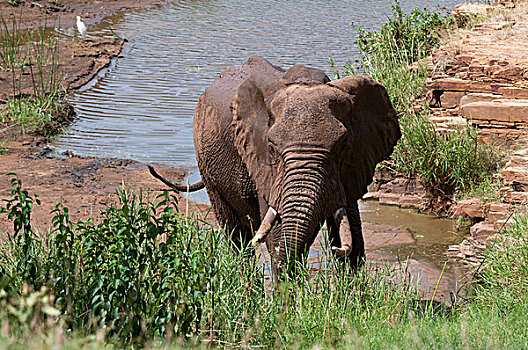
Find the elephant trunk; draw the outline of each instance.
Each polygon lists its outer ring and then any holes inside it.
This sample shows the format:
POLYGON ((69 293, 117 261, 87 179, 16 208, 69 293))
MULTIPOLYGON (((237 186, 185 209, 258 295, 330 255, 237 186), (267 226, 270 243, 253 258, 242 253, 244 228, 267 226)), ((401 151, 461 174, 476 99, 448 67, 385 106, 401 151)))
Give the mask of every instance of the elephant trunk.
POLYGON ((279 212, 281 216, 281 234, 273 238, 281 241, 273 242, 273 246, 279 247, 276 258, 281 265, 288 260, 292 262, 299 259, 314 239, 319 227, 319 223, 324 215, 322 208, 323 199, 326 194, 325 182, 326 174, 325 168, 326 158, 325 154, 315 153, 311 151, 305 154, 297 152, 285 155, 285 171, 284 184, 279 212))

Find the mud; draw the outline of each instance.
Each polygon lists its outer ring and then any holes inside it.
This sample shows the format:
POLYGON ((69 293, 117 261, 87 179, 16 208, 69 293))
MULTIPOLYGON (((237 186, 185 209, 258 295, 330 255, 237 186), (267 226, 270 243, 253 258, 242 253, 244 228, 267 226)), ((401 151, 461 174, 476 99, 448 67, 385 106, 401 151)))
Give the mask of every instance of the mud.
MULTIPOLYGON (((59 154, 48 148, 46 139, 34 133, 25 133, 19 125, 5 123, 2 119, 0 123, 0 137, 6 150, 0 156, 0 198, 11 198, 10 179, 14 178, 5 174, 14 173, 22 180, 24 189, 31 194, 38 194, 42 205, 36 205, 32 214, 32 222, 35 228, 41 231, 46 231, 51 223, 52 211, 59 202, 68 207, 73 221, 85 219, 92 217, 96 220, 107 205, 116 201, 115 189, 123 184, 137 190, 141 189, 146 196, 153 198, 165 187, 149 175, 146 165, 135 161, 108 158, 78 157, 68 154, 59 154)), ((18 6, 12 6, 5 2, 0 3, 0 14, 9 26, 14 17, 20 29, 31 29, 58 26, 73 26, 77 15, 81 15, 87 24, 92 24, 121 11, 144 8, 161 4, 161 0, 124 1, 120 0, 95 1, 62 0, 56 4, 46 1, 21 1, 18 6)), ((121 53, 126 41, 118 38, 100 38, 83 41, 78 38, 71 40, 60 40, 54 57, 47 57, 46 62, 58 61, 58 77, 62 79, 61 91, 70 92, 80 88, 91 81, 121 53)), ((33 95, 33 78, 41 74, 34 68, 33 77, 26 65, 24 72, 18 68, 14 71, 0 71, 0 102, 4 102, 13 95, 33 95)), ((178 195, 180 206, 197 215, 208 210, 208 206, 189 203, 178 195)), ((163 174, 175 181, 182 179, 188 168, 163 168, 163 174)), ((0 230, 11 230, 11 224, 4 215, 0 217, 0 230)), ((50 66, 43 66, 42 75, 45 81, 52 72, 50 66)), ((38 49, 38 44, 29 44, 21 48, 23 52, 38 49)))
MULTIPOLYGON (((0 198, 11 198, 10 189, 10 180, 13 176, 2 175, 13 172, 23 181, 23 188, 31 194, 38 193, 42 205, 36 205, 32 215, 32 221, 34 228, 45 233, 50 227, 52 216, 51 212, 57 203, 61 203, 69 208, 70 214, 73 221, 85 219, 92 217, 96 220, 100 217, 100 211, 116 201, 115 189, 123 185, 134 188, 138 193, 141 188, 144 195, 152 199, 164 189, 164 185, 150 175, 145 164, 129 160, 104 158, 79 157, 64 155, 58 155, 40 143, 34 144, 35 137, 22 137, 11 143, 11 151, 0 156, 0 166, 2 174, 0 178, 0 198)), ((177 181, 183 178, 186 169, 178 168, 165 168, 160 171, 167 177, 177 181)), ((203 217, 209 208, 207 205, 201 205, 189 202, 189 214, 203 217)), ((0 230, 11 230, 12 223, 8 221, 6 215, 1 215, 0 220, 0 230)), ((186 210, 188 201, 177 195, 181 210, 186 210)))
POLYGON ((101 0, 97 1, 89 0, 63 0, 52 2, 45 0, 18 0, 18 5, 12 6, 6 1, 0 2, 0 13, 3 19, 16 18, 21 24, 21 29, 28 29, 41 27, 70 26, 74 26, 76 22, 76 15, 82 16, 84 22, 88 25, 99 22, 106 17, 125 11, 148 8, 162 4, 165 0, 101 0))

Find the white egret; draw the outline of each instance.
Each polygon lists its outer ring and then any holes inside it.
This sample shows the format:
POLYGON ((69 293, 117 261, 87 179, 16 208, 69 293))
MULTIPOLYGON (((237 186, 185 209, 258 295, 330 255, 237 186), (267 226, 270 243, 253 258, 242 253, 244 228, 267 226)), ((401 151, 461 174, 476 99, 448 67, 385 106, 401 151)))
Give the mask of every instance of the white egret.
POLYGON ((77 16, 77 28, 79 32, 82 37, 83 40, 86 40, 86 34, 87 28, 84 22, 82 21, 80 16, 77 16))

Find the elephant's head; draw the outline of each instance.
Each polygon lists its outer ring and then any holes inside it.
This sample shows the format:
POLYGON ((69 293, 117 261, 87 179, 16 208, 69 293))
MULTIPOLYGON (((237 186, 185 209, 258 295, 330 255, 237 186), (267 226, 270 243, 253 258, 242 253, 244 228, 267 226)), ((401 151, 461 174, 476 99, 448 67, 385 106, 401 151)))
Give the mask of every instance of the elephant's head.
POLYGON ((285 261, 287 257, 301 256, 312 243, 320 227, 320 223, 350 203, 354 203, 362 197, 371 181, 376 164, 390 155, 400 135, 397 117, 384 87, 370 78, 357 75, 326 83, 311 83, 297 77, 293 84, 285 84, 279 89, 270 94, 268 86, 263 88, 257 78, 248 79, 239 87, 232 104, 235 145, 246 166, 259 194, 268 207, 262 211, 263 222, 258 232, 264 234, 271 230, 268 240, 268 246, 275 261, 285 261))

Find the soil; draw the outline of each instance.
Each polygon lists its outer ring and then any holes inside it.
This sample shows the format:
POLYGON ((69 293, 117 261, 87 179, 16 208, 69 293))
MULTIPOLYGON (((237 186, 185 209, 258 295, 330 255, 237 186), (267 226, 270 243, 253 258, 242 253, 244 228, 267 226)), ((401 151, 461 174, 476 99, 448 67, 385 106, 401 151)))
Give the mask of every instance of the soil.
POLYGON ((9 23, 9 19, 14 17, 20 24, 21 29, 29 29, 41 27, 54 27, 59 25, 63 27, 72 26, 76 23, 76 16, 81 16, 84 22, 88 25, 100 22, 106 17, 111 16, 123 11, 138 10, 160 5, 165 1, 163 0, 58 0, 12 0, 18 3, 16 6, 10 5, 7 0, 0 3, 0 15, 9 23))
MULTIPOLYGON (((3 174, 14 173, 22 180, 23 188, 31 194, 38 194, 42 205, 36 205, 32 214, 32 223, 35 228, 44 232, 50 227, 52 216, 51 212, 59 202, 68 207, 72 221, 93 217, 96 221, 101 212, 107 205, 116 201, 115 189, 124 184, 144 193, 151 199, 166 187, 149 174, 146 165, 135 161, 108 158, 78 157, 71 154, 57 155, 47 147, 46 139, 36 133, 24 133, 19 125, 1 122, 0 127, 0 136, 6 151, 0 155, 0 198, 11 198, 11 189, 10 180, 14 177, 3 174)), ((75 0, 60 0, 56 2, 43 1, 20 1, 19 6, 11 6, 6 1, 0 3, 0 15, 9 24, 10 16, 14 16, 21 29, 32 29, 56 25, 67 26, 74 25, 77 15, 81 15, 88 26, 120 11, 140 9, 161 4, 162 0, 142 0, 138 1, 118 0, 83 1, 75 0)), ((108 67, 113 59, 119 56, 127 40, 121 39, 94 39, 83 41, 79 37, 72 40, 62 40, 58 42, 56 59, 59 64, 59 74, 62 79, 61 91, 73 92, 91 81, 103 70, 108 67)), ((14 95, 31 95, 33 91, 33 82, 28 65, 23 72, 18 68, 14 71, 16 86, 13 90, 13 71, 0 70, 0 102, 4 103, 14 95)), ((186 170, 182 168, 166 168, 161 171, 163 175, 174 181, 182 180, 186 170)), ((189 211, 199 214, 208 210, 208 206, 190 203, 189 211)), ((11 223, 5 215, 0 217, 0 230, 12 230, 11 223)), ((48 65, 42 69, 45 80, 52 72, 48 65)), ((186 200, 178 196, 181 208, 187 208, 186 200)), ((22 51, 35 49, 35 46, 25 46, 22 51)), ((160 164, 156 168, 164 168, 160 164)))

